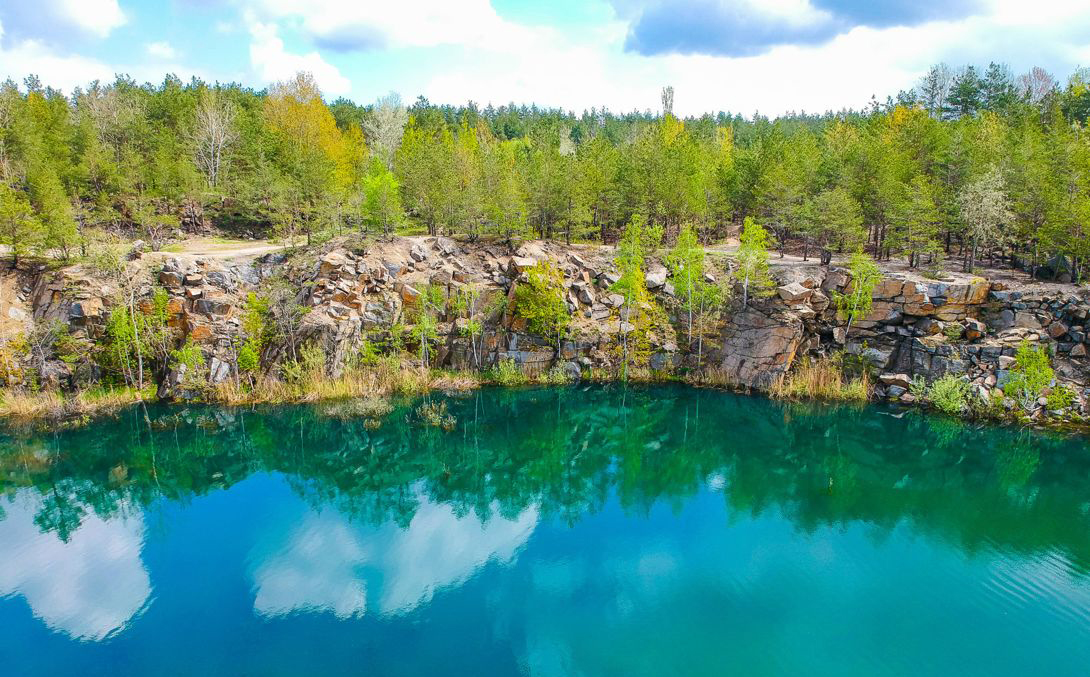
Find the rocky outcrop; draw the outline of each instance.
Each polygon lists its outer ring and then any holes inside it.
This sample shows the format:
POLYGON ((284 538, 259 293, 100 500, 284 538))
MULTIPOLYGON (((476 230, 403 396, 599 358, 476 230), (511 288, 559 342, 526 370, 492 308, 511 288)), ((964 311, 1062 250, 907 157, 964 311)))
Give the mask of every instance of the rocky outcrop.
MULTIPOLYGON (((412 341, 411 331, 429 289, 440 289, 444 297, 464 299, 459 309, 449 306, 437 315, 436 364, 457 368, 480 368, 511 359, 530 372, 559 366, 572 375, 593 368, 616 368, 622 339, 635 329, 623 296, 611 289, 618 278, 612 248, 531 242, 514 251, 497 244, 461 243, 445 238, 400 238, 363 245, 333 244, 321 252, 291 256, 278 253, 239 263, 180 256, 162 258, 160 265, 144 260, 135 295, 146 308, 156 287, 166 290, 169 324, 204 351, 208 380, 217 382, 231 377, 247 293, 275 289, 286 307, 304 307, 293 342, 267 346, 263 362, 272 369, 293 355, 297 343, 318 342, 335 376, 364 342, 412 341), (563 294, 573 324, 562 342, 528 334, 525 321, 511 311, 515 286, 547 258, 563 273, 563 294), (471 336, 469 317, 481 325, 471 336)), ((1090 298, 1085 288, 1043 283, 1015 289, 977 277, 956 274, 945 280, 930 280, 908 272, 887 272, 874 291, 871 311, 849 324, 836 313, 834 297, 852 289, 848 270, 812 264, 775 267, 776 285, 741 308, 738 292, 719 315, 715 330, 689 344, 672 279, 660 261, 649 261, 645 284, 664 312, 647 334, 650 366, 658 370, 715 368, 722 379, 743 387, 768 389, 802 356, 821 357, 841 350, 869 364, 877 377, 877 395, 909 399, 908 386, 915 377, 930 381, 947 373, 966 377, 984 397, 1003 384, 1018 346, 1023 340, 1052 346, 1057 374, 1088 399, 1090 382, 1090 298)), ((25 295, 34 322, 64 321, 78 339, 99 339, 116 292, 111 283, 87 268, 77 266, 39 273, 25 295)), ((176 373, 164 376, 165 394, 182 381, 176 373)), ((726 270, 713 270, 710 279, 730 273, 726 270)))

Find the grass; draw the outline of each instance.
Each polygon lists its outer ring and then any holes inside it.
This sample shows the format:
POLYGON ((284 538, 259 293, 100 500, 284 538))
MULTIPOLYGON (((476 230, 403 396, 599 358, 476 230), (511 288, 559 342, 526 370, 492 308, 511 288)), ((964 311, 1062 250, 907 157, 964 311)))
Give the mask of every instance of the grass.
POLYGON ((0 393, 0 417, 21 421, 40 419, 63 420, 110 413, 126 406, 156 397, 154 385, 143 390, 127 387, 105 388, 95 388, 78 391, 67 395, 54 391, 41 391, 35 392, 11 390, 0 393))
POLYGON ((269 376, 261 376, 252 384, 237 384, 232 380, 226 381, 210 389, 206 397, 211 402, 234 405, 265 403, 313 402, 398 394, 418 394, 434 390, 468 390, 478 386, 481 380, 473 373, 419 368, 394 357, 381 359, 377 364, 346 369, 339 378, 330 378, 320 369, 310 370, 289 381, 269 376))
POLYGON ((770 390, 771 396, 782 399, 815 399, 835 401, 866 401, 869 397, 871 386, 870 380, 865 372, 854 378, 845 372, 842 361, 838 356, 815 360, 805 359, 780 379, 770 390))

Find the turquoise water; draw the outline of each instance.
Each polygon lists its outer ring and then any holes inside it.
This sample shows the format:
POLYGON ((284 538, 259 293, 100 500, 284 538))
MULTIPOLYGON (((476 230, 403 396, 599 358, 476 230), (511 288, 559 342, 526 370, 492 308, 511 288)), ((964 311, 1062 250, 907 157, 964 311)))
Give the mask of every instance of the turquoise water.
POLYGON ((1090 668, 1090 455, 1086 439, 974 426, 890 409, 786 405, 756 398, 679 387, 492 390, 431 400, 445 403, 457 421, 451 432, 421 424, 413 403, 404 403, 377 423, 316 406, 239 410, 152 408, 55 434, 8 430, 0 440, 0 667, 6 675, 901 675, 1087 675, 1090 668))

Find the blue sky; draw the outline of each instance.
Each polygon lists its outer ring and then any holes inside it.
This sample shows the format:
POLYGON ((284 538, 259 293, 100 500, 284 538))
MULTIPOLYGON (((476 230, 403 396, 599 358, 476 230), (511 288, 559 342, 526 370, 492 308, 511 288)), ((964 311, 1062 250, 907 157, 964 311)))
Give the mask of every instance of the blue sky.
POLYGON ((34 72, 47 84, 66 89, 124 72, 140 80, 160 81, 165 72, 263 87, 303 69, 313 72, 328 99, 344 96, 366 103, 391 90, 410 101, 421 95, 442 103, 533 103, 575 110, 604 106, 617 111, 657 109, 662 85, 676 87, 675 110, 684 114, 721 110, 774 115, 790 110, 820 111, 865 105, 873 94, 881 98, 913 85, 930 64, 943 61, 956 65, 1003 60, 1019 73, 1039 64, 1063 80, 1078 65, 1090 65, 1090 0, 884 0, 552 0, 546 3, 523 0, 432 0, 388 2, 353 0, 0 0, 0 77, 22 78, 34 72))

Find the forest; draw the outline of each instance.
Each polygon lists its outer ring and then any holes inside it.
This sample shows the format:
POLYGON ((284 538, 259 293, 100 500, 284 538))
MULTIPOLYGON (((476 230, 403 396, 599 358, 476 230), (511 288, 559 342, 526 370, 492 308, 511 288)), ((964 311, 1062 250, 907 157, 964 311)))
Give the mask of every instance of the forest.
POLYGON ((970 271, 987 259, 1079 281, 1090 252, 1084 225, 1090 217, 1090 143, 1085 128, 1090 110, 1090 69, 1079 69, 1063 83, 1038 67, 1020 77, 1001 63, 986 68, 933 66, 914 88, 857 110, 767 117, 719 113, 681 119, 673 114, 674 89, 663 87, 659 112, 614 113, 600 108, 576 113, 528 106, 436 105, 421 97, 408 106, 394 93, 366 106, 344 99, 327 102, 311 76, 304 73, 261 91, 236 84, 187 83, 170 74, 157 86, 122 77, 65 94, 29 76, 21 86, 9 80, 0 87, 0 240, 15 258, 37 255, 65 260, 84 255, 105 234, 146 241, 153 249, 202 229, 249 237, 305 238, 310 243, 353 231, 381 235, 420 232, 475 238, 618 242, 633 217, 662 231, 668 244, 691 228, 705 244, 722 240, 750 217, 771 233, 775 247, 828 262, 833 253, 865 251, 880 260, 899 259, 914 267, 962 266, 970 271))

